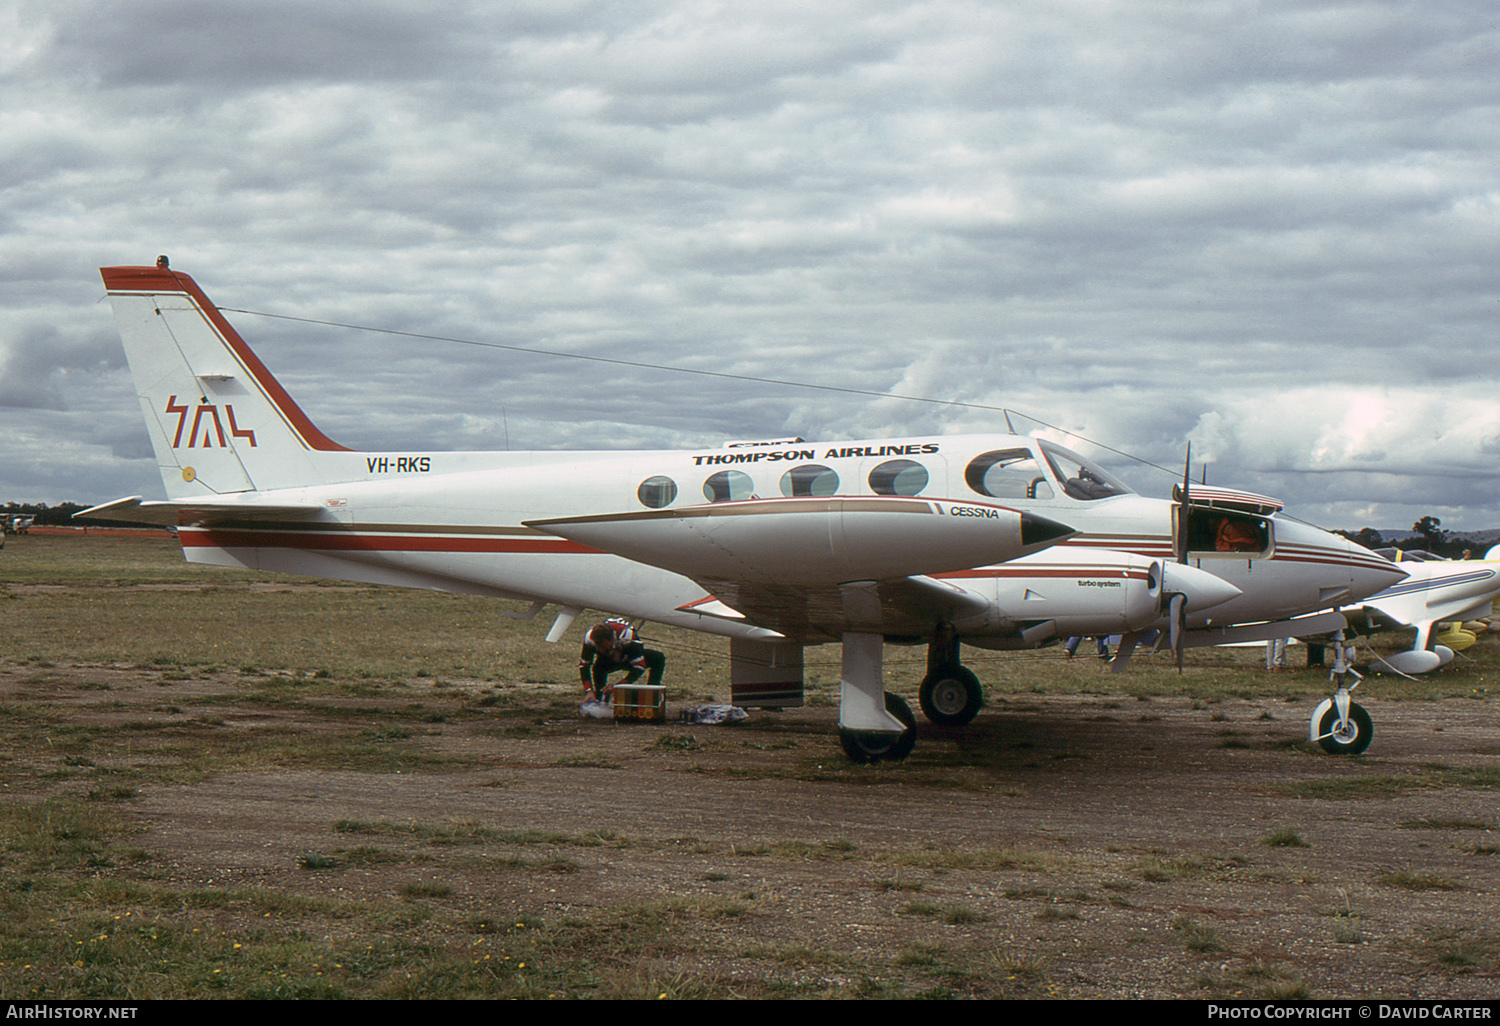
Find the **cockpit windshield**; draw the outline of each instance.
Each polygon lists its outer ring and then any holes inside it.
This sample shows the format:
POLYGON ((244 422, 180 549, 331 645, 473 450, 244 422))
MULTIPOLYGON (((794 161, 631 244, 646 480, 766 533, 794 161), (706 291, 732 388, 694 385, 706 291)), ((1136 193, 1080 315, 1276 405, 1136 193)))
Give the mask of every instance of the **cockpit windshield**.
POLYGON ((1127 494, 1133 494, 1132 490, 1090 461, 1070 451, 1047 441, 1040 441, 1039 445, 1053 472, 1062 483, 1064 493, 1074 499, 1089 501, 1127 494))

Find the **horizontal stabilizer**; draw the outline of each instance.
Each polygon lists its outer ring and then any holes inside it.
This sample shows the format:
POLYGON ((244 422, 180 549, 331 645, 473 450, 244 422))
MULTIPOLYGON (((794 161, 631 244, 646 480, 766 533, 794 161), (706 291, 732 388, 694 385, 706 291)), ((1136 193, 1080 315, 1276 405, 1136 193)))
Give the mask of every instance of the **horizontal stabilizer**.
POLYGON ((225 501, 143 501, 139 495, 116 500, 75 513, 74 519, 134 522, 165 527, 194 526, 236 521, 284 521, 290 519, 315 519, 323 512, 323 507, 313 503, 291 504, 273 504, 225 501))

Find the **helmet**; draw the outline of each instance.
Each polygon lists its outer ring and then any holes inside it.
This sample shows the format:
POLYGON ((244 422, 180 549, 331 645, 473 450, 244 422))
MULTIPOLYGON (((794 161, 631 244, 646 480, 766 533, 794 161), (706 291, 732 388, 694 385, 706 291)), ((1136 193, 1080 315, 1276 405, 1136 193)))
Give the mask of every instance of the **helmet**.
POLYGON ((635 640, 634 629, 626 619, 616 617, 610 618, 590 629, 587 636, 589 643, 596 649, 602 651, 617 650, 635 640))

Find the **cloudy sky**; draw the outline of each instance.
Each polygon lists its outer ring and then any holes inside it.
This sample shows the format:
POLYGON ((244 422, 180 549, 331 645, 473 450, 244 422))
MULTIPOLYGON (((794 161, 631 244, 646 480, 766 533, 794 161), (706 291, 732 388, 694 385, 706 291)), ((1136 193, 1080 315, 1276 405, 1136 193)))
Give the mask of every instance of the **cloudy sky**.
POLYGON ((0 8, 0 502, 163 496, 96 267, 172 257, 229 315, 328 436, 367 449, 675 447, 796 434, 815 440, 1004 429, 1000 412, 892 398, 919 397, 1021 411, 1060 429, 1146 494, 1167 494, 1168 475, 1086 446, 1089 438, 1164 466, 1180 466, 1187 441, 1212 482, 1278 495, 1306 518, 1331 527, 1405 527, 1426 513, 1459 530, 1500 526, 1500 11, 1491 0, 1168 0, 709 2, 705 0, 233 0, 55 0, 0 8), (869 395, 616 366, 493 348, 499 344, 855 390, 869 395), (261 312, 489 343, 490 347, 301 324, 261 312))

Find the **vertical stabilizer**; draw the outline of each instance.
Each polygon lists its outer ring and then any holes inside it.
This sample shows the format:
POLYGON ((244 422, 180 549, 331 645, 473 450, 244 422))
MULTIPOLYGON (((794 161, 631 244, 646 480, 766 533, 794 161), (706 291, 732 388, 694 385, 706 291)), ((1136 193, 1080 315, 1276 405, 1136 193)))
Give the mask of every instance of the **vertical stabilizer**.
POLYGON ((113 267, 101 269, 169 499, 189 499, 323 483, 318 453, 346 450, 317 429, 189 276, 170 270, 162 257, 156 267, 113 267))

